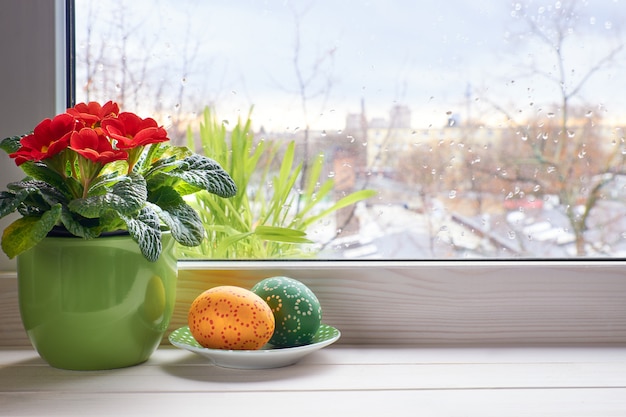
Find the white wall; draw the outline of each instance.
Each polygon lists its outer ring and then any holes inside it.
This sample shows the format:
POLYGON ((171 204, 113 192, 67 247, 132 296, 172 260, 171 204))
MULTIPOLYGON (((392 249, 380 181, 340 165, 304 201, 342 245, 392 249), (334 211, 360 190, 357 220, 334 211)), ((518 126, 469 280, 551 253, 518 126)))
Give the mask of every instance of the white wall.
MULTIPOLYGON (((54 47, 61 40, 56 32, 56 27, 63 24, 63 2, 46 0, 3 1, 0 16, 0 97, 0 138, 27 133, 42 119, 53 116, 57 111, 65 96, 63 82, 64 77, 63 59, 59 60, 64 51, 54 47)), ((22 177, 21 172, 4 152, 0 151, 0 190, 6 190, 6 184, 22 177)), ((0 252, 0 271, 15 270, 15 262, 0 252)), ((0 229, 3 230, 15 217, 0 218, 0 229)))

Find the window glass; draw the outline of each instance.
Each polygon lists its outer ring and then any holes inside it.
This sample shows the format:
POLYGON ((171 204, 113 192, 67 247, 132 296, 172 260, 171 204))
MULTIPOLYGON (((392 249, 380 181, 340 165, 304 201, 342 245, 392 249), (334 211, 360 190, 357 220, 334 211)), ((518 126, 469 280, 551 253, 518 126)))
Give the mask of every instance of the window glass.
POLYGON ((180 257, 217 258, 422 259, 612 257, 626 253, 626 192, 624 126, 626 79, 621 74, 626 63, 626 9, 622 0, 546 1, 451 0, 444 3, 436 0, 256 1, 248 0, 110 1, 105 9, 97 0, 76 0, 76 101, 118 101, 123 109, 153 117, 167 127, 172 141, 210 155, 245 180, 241 196, 217 210, 212 198, 202 195, 188 202, 200 209, 210 238, 201 248, 180 248, 180 257), (245 169, 233 165, 233 158, 245 163, 245 169))

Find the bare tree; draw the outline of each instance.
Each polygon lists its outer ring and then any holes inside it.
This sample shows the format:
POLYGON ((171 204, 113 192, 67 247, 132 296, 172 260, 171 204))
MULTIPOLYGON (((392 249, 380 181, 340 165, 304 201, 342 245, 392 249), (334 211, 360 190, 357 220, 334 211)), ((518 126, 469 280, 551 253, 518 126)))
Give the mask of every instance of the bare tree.
MULTIPOLYGON (((315 57, 307 68, 303 62, 301 31, 301 19, 306 13, 307 9, 299 11, 292 7, 292 12, 294 19, 294 39, 292 63, 296 81, 295 93, 298 97, 304 121, 302 148, 302 157, 303 163, 299 189, 303 189, 307 177, 308 163, 310 155, 310 129, 311 117, 310 106, 312 100, 321 98, 320 110, 318 114, 322 113, 332 88, 332 71, 336 49, 332 47, 323 51, 315 57)), ((299 198, 298 203, 298 210, 302 202, 299 198)))
POLYGON ((77 50, 77 59, 78 77, 82 82, 83 99, 87 101, 96 100, 115 100, 123 107, 148 108, 152 114, 163 117, 162 123, 167 123, 173 142, 183 140, 188 121, 184 114, 194 107, 200 108, 207 104, 197 102, 206 98, 198 96, 188 96, 187 91, 188 80, 196 74, 203 74, 203 80, 207 73, 207 66, 199 67, 198 54, 202 39, 191 35, 191 23, 187 23, 183 42, 176 48, 172 48, 173 52, 181 56, 175 60, 162 60, 159 56, 164 46, 173 41, 144 29, 151 19, 161 18, 150 14, 158 12, 159 8, 144 9, 140 15, 127 3, 122 2, 119 7, 113 8, 111 14, 97 13, 95 3, 88 1, 88 9, 86 17, 84 41, 77 50))
MULTIPOLYGON (((509 169, 505 180, 515 184, 527 184, 533 188, 540 187, 542 193, 558 194, 575 238, 577 255, 586 255, 588 246, 585 238, 590 214, 600 200, 602 189, 617 171, 621 171, 624 161, 622 153, 618 149, 608 150, 602 146, 602 133, 599 128, 599 119, 585 105, 583 90, 592 78, 623 59, 624 41, 619 39, 605 54, 585 67, 573 67, 570 63, 570 55, 577 46, 569 42, 571 36, 578 31, 582 32, 583 2, 573 0, 548 7, 539 7, 530 1, 516 11, 518 18, 525 28, 518 35, 525 42, 534 41, 546 51, 534 63, 518 65, 527 70, 515 78, 522 81, 525 77, 534 77, 545 80, 557 91, 553 104, 548 104, 538 113, 544 115, 513 126, 516 142, 513 137, 506 141, 501 154, 509 169)), ((505 106, 493 104, 512 121, 516 118, 505 110, 505 106)))

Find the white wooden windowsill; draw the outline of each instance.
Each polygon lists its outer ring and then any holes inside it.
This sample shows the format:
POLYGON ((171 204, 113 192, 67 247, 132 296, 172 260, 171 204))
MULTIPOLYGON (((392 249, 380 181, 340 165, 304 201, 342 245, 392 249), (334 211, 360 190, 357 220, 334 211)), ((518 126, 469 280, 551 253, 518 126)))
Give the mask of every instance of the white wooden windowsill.
POLYGON ((354 346, 338 344, 314 353, 293 366, 267 370, 234 370, 214 366, 194 354, 166 346, 159 348, 148 362, 137 366, 109 371, 67 371, 49 367, 29 348, 0 348, 0 415, 23 416, 85 416, 122 415, 126 416, 217 415, 377 416, 398 415, 486 417, 520 416, 626 416, 626 348, 610 346, 576 347, 450 347, 446 348, 418 347, 405 348, 354 346))

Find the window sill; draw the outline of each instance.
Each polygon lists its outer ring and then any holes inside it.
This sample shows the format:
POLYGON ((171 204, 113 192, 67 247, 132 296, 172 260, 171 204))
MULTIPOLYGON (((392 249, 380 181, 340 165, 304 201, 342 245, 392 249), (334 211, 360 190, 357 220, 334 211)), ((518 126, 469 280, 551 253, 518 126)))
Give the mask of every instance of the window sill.
MULTIPOLYGON (((218 285, 237 285, 248 288, 267 276, 284 275, 299 279, 312 288, 323 306, 323 321, 340 329, 342 334, 341 344, 411 346, 533 344, 626 343, 626 261, 536 261, 514 262, 463 261, 451 262, 299 262, 277 261, 255 262, 209 262, 180 262, 176 306, 169 330, 185 325, 189 306, 195 297, 205 289, 218 285)), ((22 328, 17 303, 17 281, 15 273, 0 274, 0 346, 30 346, 22 328)))
POLYGON ((189 413, 220 415, 259 415, 273 408, 303 416, 336 415, 388 415, 399 410, 417 409, 421 415, 447 415, 480 416, 525 415, 610 416, 626 414, 626 349, 616 347, 483 348, 479 347, 423 348, 358 347, 346 345, 335 345, 312 354, 291 367, 257 371, 225 369, 213 366, 197 355, 170 347, 161 347, 146 364, 112 371, 79 372, 54 369, 45 364, 32 349, 0 349, 0 401, 3 413, 17 416, 140 415, 162 416, 189 413))

